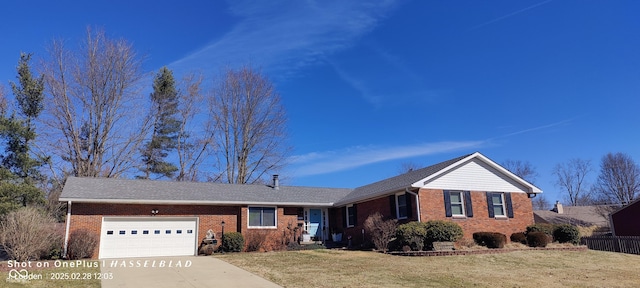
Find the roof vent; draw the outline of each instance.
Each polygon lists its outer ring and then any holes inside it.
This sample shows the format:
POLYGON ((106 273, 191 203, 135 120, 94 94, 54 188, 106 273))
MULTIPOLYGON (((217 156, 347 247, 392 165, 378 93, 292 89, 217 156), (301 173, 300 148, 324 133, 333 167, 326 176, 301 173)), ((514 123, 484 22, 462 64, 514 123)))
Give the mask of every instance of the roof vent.
POLYGON ((273 176, 273 182, 272 186, 274 190, 275 189, 278 190, 279 188, 279 181, 278 176, 279 175, 275 174, 273 176))

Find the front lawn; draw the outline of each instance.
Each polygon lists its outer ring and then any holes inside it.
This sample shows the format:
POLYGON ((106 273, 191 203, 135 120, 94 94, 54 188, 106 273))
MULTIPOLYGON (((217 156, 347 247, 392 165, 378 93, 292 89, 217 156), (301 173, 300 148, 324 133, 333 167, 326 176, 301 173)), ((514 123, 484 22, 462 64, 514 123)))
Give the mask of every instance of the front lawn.
POLYGON ((431 257, 417 257, 395 256, 372 252, 333 250, 319 250, 258 253, 232 253, 214 256, 220 259, 252 272, 285 287, 489 287, 637 287, 640 282, 640 256, 635 255, 596 251, 517 251, 499 254, 431 257))

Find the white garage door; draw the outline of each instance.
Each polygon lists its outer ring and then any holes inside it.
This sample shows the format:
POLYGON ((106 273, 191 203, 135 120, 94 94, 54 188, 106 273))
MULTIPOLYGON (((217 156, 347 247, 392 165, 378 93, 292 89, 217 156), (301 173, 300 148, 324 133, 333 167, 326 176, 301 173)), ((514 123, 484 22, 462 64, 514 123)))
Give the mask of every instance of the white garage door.
POLYGON ((157 217, 104 217, 103 219, 101 232, 99 258, 151 257, 158 256, 174 256, 195 255, 196 251, 197 219, 192 217, 177 218, 157 217))

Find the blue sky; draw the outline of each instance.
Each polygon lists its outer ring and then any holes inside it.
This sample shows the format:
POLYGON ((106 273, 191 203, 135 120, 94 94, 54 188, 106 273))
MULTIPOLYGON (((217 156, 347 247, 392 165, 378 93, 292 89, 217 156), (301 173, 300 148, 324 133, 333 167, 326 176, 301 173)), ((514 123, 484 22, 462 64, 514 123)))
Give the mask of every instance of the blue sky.
POLYGON ((101 27, 111 36, 129 39, 139 52, 146 55, 145 70, 152 72, 167 64, 178 76, 193 70, 214 76, 222 67, 249 63, 260 68, 276 84, 288 113, 289 142, 294 147, 289 168, 281 173, 285 185, 355 187, 396 175, 402 164, 409 162, 425 166, 478 150, 498 163, 508 159, 530 161, 539 173, 535 184, 545 192, 548 201, 562 200, 551 174, 554 164, 576 157, 592 160, 596 170, 601 156, 609 152, 624 152, 640 162, 638 109, 640 100, 640 1, 392 1, 153 1, 95 1, 17 1, 0 3, 0 84, 15 79, 15 67, 21 50, 34 53, 36 58, 44 56, 47 43, 56 36, 76 44, 83 36, 88 25, 101 27))

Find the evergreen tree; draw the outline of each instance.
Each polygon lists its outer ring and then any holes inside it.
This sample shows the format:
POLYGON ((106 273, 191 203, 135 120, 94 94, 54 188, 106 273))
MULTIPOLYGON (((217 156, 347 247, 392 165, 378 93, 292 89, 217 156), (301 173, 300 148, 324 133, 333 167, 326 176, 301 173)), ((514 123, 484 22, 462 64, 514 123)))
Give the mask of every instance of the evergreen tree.
POLYGON ((165 160, 170 152, 176 148, 180 131, 180 121, 177 116, 178 112, 178 92, 175 86, 175 81, 172 72, 166 67, 162 67, 154 79, 153 87, 154 91, 150 95, 152 103, 151 106, 152 117, 154 118, 151 139, 141 151, 143 166, 140 170, 145 174, 137 178, 149 179, 152 173, 162 177, 172 178, 174 173, 179 169, 173 164, 165 160))
POLYGON ((5 153, 0 157, 2 166, 0 170, 0 214, 4 214, 18 207, 30 204, 44 204, 44 193, 35 185, 44 178, 39 169, 47 159, 32 156, 32 146, 37 136, 33 122, 43 110, 43 92, 44 86, 42 77, 33 78, 29 64, 31 54, 21 53, 17 70, 19 83, 11 83, 12 90, 16 99, 21 117, 14 112, 9 116, 4 112, 0 118, 0 135, 5 142, 5 153))

